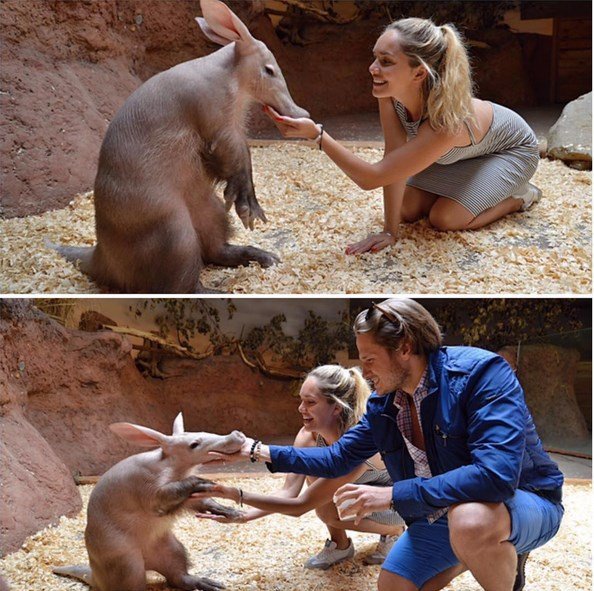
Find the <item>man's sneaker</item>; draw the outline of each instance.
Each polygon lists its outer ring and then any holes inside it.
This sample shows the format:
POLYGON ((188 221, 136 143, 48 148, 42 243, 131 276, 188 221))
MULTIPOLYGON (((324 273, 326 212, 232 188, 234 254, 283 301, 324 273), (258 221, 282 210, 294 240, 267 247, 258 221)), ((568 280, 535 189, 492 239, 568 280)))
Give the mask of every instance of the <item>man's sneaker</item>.
POLYGON ((536 203, 541 199, 542 195, 542 191, 537 187, 531 183, 528 182, 519 189, 516 193, 511 196, 522 201, 522 205, 519 211, 527 211, 532 205, 536 203))
POLYGON ((399 536, 380 535, 380 539, 374 552, 368 555, 363 559, 363 563, 367 565, 372 565, 383 564, 384 561, 395 542, 399 536))
POLYGON ((331 566, 339 563, 354 556, 355 549, 352 541, 349 537, 349 545, 346 549, 342 550, 337 549, 337 544, 329 539, 326 541, 323 550, 316 555, 308 559, 304 566, 309 569, 319 569, 326 570, 331 566))
POLYGON ((518 554, 517 561, 517 570, 515 582, 513 587, 513 591, 523 591, 525 584, 525 566, 530 552, 527 552, 522 554, 518 554))

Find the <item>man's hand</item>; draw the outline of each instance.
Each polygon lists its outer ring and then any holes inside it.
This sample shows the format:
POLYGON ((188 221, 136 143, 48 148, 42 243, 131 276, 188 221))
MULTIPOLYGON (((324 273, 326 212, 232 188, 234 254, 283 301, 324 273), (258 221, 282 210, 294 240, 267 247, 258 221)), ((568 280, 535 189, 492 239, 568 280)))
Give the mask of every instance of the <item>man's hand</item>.
POLYGON ((392 499, 392 487, 380 487, 365 485, 358 485, 350 483, 339 488, 335 493, 333 499, 335 504, 339 510, 341 519, 350 518, 354 518, 355 525, 358 525, 362 519, 374 512, 381 511, 389 509, 392 499), (345 502, 348 506, 343 509, 341 507, 345 502))
POLYGON ((374 253, 379 251, 396 243, 396 239, 392 233, 386 232, 376 233, 378 234, 370 234, 364 239, 358 242, 351 244, 346 247, 345 252, 348 255, 352 255, 361 254, 366 252, 370 252, 374 253))

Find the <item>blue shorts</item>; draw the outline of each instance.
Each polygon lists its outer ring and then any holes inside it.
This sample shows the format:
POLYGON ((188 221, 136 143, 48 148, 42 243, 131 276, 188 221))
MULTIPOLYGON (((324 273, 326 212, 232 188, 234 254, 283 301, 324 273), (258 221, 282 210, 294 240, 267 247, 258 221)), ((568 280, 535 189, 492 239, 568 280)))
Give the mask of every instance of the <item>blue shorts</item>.
MULTIPOLYGON (((382 566, 386 570, 411 581, 419 588, 432 578, 449 568, 460 563, 454 553, 449 540, 449 528, 446 514, 431 525, 425 518, 412 523, 392 548, 382 566)), ((511 535, 509 540, 514 546, 518 554, 530 551, 544 544, 554 536, 559 529, 564 510, 562 505, 554 503, 527 491, 517 490, 513 497, 505 503, 511 517, 511 535)))

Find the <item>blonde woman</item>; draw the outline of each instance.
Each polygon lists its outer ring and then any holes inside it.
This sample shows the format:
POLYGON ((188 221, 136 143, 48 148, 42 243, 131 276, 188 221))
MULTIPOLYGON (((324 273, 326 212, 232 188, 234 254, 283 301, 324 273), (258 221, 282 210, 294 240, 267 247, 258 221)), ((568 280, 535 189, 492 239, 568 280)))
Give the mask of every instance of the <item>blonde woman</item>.
MULTIPOLYGON (((237 488, 219 485, 205 495, 232 499, 254 507, 246 512, 240 522, 248 522, 276 512, 297 517, 315 508, 317 516, 328 526, 329 538, 321 551, 306 562, 304 567, 312 569, 325 569, 355 555, 353 541, 347 537, 346 529, 380 534, 380 539, 376 550, 364 559, 365 564, 381 564, 397 538, 403 531, 404 522, 394 510, 387 510, 373 513, 355 525, 353 518, 341 522, 332 499, 337 489, 348 483, 382 486, 392 486, 392 482, 378 453, 343 478, 327 479, 288 474, 282 487, 277 493, 268 496, 244 491, 240 492, 237 488), (305 481, 309 486, 301 493, 305 481)), ((357 369, 346 369, 338 365, 325 365, 310 371, 301 388, 299 410, 303 420, 303 426, 295 438, 294 447, 326 447, 337 441, 348 429, 356 424, 365 412, 370 390, 365 380, 357 369)), ((230 520, 202 513, 200 517, 226 522, 230 520)))
POLYGON ((430 19, 406 18, 391 23, 378 39, 373 50, 374 60, 369 69, 373 80, 372 94, 377 98, 385 142, 384 159, 374 163, 363 161, 337 142, 319 125, 307 118, 295 119, 282 116, 269 107, 264 108, 284 136, 316 140, 319 146, 349 178, 365 191, 383 187, 384 203, 384 229, 346 248, 347 254, 375 252, 396 243, 400 223, 411 223, 427 216, 431 225, 442 231, 482 228, 510 213, 527 209, 541 197, 541 191, 529 182, 537 167, 539 157, 536 136, 521 117, 505 107, 473 97, 471 74, 467 51, 453 25, 436 26, 430 19))

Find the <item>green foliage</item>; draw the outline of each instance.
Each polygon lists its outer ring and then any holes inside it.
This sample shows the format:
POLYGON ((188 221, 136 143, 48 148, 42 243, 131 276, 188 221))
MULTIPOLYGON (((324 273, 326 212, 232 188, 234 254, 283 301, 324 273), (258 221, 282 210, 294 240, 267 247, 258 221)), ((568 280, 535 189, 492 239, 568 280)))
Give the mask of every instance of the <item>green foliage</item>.
POLYGON ((313 367, 318 365, 331 363, 335 358, 337 352, 346 348, 353 337, 351 328, 346 311, 341 312, 339 322, 330 322, 321 318, 310 310, 299 333, 296 344, 298 348, 295 354, 300 354, 301 363, 313 367))
POLYGON ((571 300, 539 299, 498 299, 471 299, 460 301, 452 300, 440 306, 434 314, 446 335, 460 335, 464 345, 473 345, 496 351, 505 346, 547 335, 562 333, 583 328, 583 323, 579 317, 579 311, 571 300))
MULTIPOLYGON (((158 298, 139 302, 129 308, 137 317, 141 316, 147 311, 157 311, 155 321, 159 329, 160 336, 165 337, 170 334, 175 334, 180 345, 192 350, 190 343, 191 339, 198 335, 206 335, 214 351, 234 350, 238 341, 246 354, 262 357, 268 354, 272 356, 273 360, 289 366, 308 368, 334 361, 337 352, 347 348, 352 337, 346 311, 340 311, 338 321, 329 321, 309 310, 297 337, 287 335, 283 327, 287 320, 284 314, 274 315, 267 324, 252 328, 238 339, 234 336, 226 334, 220 328, 220 311, 207 300, 158 298)), ((226 302, 228 318, 231 319, 236 311, 236 306, 229 298, 226 302)))
POLYGON ((345 311, 339 313, 339 321, 329 321, 309 310, 302 326, 296 338, 285 334, 282 325, 287 320, 283 313, 273 317, 269 323, 261 327, 253 328, 242 341, 242 346, 245 350, 262 355, 270 351, 275 360, 296 367, 310 368, 335 361, 336 353, 347 348, 352 335, 345 311))
MULTIPOLYGON (((159 329, 159 335, 164 338, 171 333, 175 334, 180 345, 192 350, 190 340, 197 335, 208 335, 211 345, 216 349, 221 349, 229 345, 232 339, 223 333, 220 328, 220 314, 218 309, 210 304, 208 300, 188 299, 156 298, 137 302, 134 307, 130 306, 130 310, 136 317, 140 317, 148 310, 157 312, 154 320, 159 329)), ((226 300, 228 319, 232 318, 236 308, 232 301, 226 300)))

